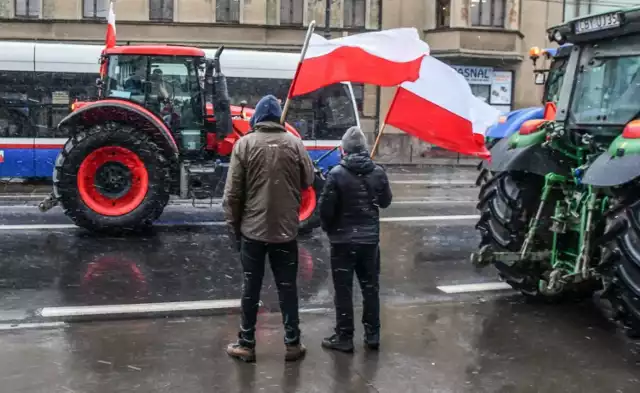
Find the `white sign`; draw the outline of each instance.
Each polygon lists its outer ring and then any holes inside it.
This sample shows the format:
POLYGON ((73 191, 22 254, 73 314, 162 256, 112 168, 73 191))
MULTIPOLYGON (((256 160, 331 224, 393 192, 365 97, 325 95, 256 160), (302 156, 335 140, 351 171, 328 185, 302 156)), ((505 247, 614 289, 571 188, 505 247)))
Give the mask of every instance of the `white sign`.
POLYGON ((469 84, 488 85, 492 83, 493 74, 494 72, 492 67, 485 67, 463 66, 455 66, 451 66, 466 79, 469 84))
POLYGON ((56 91, 52 92, 52 104, 57 105, 68 105, 69 103, 69 93, 66 91, 56 91))
POLYGON ((506 105, 511 104, 512 90, 512 73, 509 71, 494 71, 491 85, 490 102, 491 104, 500 105, 506 105))
POLYGON ((588 33, 612 28, 620 26, 620 19, 618 13, 609 13, 611 14, 599 15, 586 19, 575 21, 575 34, 581 34, 588 33))

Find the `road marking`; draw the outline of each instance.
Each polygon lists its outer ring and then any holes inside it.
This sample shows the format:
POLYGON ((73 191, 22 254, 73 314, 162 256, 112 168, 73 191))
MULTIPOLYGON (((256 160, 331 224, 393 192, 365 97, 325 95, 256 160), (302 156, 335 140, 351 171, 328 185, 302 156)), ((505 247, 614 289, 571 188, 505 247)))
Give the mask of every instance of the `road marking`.
POLYGON ((420 216, 398 217, 381 217, 380 220, 382 222, 401 222, 424 221, 441 221, 443 220, 448 221, 471 220, 476 220, 481 217, 478 215, 442 215, 440 216, 420 216))
POLYGON ((488 282, 484 283, 465 284, 436 286, 441 291, 450 294, 461 293, 478 292, 485 291, 506 290, 513 289, 510 285, 504 282, 488 282))
POLYGON ((405 185, 432 185, 436 186, 441 185, 455 185, 472 186, 476 186, 475 181, 455 180, 390 180, 390 184, 405 185))
POLYGON ((62 318, 67 317, 90 316, 120 315, 127 314, 145 314, 163 312, 177 312, 188 311, 211 310, 238 309, 241 305, 241 299, 229 299, 227 300, 214 300, 179 302, 153 303, 124 304, 92 306, 52 307, 43 307, 37 314, 44 318, 62 318))
MULTIPOLYGON (((77 229, 82 229, 74 224, 4 224, 0 226, 0 231, 15 230, 34 230, 77 229)), ((178 221, 180 222, 159 222, 154 224, 154 226, 159 227, 185 226, 196 227, 203 227, 222 226, 227 224, 223 221, 192 222, 178 221)))
POLYGON ((401 200, 393 201, 391 205, 410 204, 476 204, 478 200, 439 200, 417 199, 410 199, 408 200, 401 200))
POLYGON ((63 322, 45 322, 43 323, 25 323, 7 324, 3 324, 5 323, 0 324, 0 331, 4 331, 19 330, 28 329, 51 328, 59 328, 69 326, 63 322))

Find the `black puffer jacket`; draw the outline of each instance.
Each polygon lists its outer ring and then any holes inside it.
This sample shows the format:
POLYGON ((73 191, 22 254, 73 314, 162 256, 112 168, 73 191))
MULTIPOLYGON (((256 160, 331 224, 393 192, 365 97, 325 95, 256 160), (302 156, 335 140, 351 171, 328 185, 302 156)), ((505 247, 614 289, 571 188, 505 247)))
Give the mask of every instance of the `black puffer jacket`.
POLYGON ((384 170, 370 159, 368 153, 365 151, 345 156, 339 165, 333 168, 329 173, 319 202, 322 227, 327 233, 331 242, 338 243, 375 244, 379 242, 379 208, 387 208, 393 199, 387 176, 384 170))

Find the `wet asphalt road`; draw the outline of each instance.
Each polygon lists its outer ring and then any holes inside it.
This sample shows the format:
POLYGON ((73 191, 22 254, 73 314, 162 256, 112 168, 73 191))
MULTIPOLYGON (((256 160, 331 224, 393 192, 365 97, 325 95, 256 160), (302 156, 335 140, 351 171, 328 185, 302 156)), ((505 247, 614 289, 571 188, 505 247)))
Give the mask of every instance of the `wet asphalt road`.
POLYGON ((356 355, 330 354, 318 347, 322 337, 330 333, 333 320, 331 284, 326 237, 318 231, 300 239, 299 285, 304 335, 310 354, 299 364, 283 363, 282 332, 275 288, 270 271, 265 280, 262 313, 258 328, 258 364, 238 364, 223 354, 224 345, 235 337, 239 317, 234 309, 203 318, 188 312, 174 318, 149 318, 118 321, 86 317, 87 322, 56 322, 34 317, 44 308, 239 299, 241 287, 241 273, 237 256, 226 235, 219 206, 192 206, 182 203, 171 205, 151 233, 129 238, 99 237, 73 227, 58 208, 41 215, 32 204, 4 203, 0 211, 0 392, 63 392, 461 392, 637 392, 640 387, 640 358, 638 345, 622 338, 589 302, 554 306, 528 304, 510 290, 446 293, 438 287, 498 282, 493 269, 474 270, 467 260, 479 240, 473 225, 476 189, 418 189, 411 187, 384 214, 381 238, 382 260, 381 280, 383 344, 380 354, 365 353, 361 347, 358 332, 356 355))

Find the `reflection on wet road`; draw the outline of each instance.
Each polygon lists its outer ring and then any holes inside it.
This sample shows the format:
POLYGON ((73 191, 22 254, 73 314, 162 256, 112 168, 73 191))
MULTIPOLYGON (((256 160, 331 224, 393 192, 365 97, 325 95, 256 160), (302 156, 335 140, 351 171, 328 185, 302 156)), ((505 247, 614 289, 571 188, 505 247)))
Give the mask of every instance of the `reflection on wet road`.
MULTIPOLYGON (((106 237, 71 228, 42 230, 26 229, 3 233, 3 241, 0 245, 0 285, 3 294, 0 298, 0 310, 30 310, 45 307, 240 299, 242 274, 238 257, 222 225, 202 227, 185 225, 158 226, 151 232, 143 235, 123 237, 106 237)), ((408 301, 442 295, 437 285, 495 280, 491 271, 476 273, 468 267, 467 257, 478 240, 469 220, 453 222, 431 222, 414 225, 410 223, 384 223, 382 227, 382 295, 398 301, 408 301)), ((324 307, 332 305, 328 244, 325 236, 317 230, 312 236, 301 237, 299 244, 300 255, 299 284, 302 307, 324 307)), ((269 271, 262 299, 267 309, 277 308, 277 294, 269 271)))

